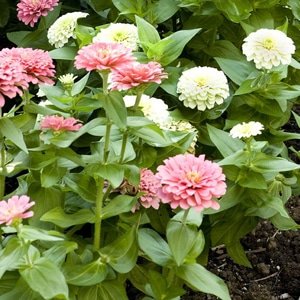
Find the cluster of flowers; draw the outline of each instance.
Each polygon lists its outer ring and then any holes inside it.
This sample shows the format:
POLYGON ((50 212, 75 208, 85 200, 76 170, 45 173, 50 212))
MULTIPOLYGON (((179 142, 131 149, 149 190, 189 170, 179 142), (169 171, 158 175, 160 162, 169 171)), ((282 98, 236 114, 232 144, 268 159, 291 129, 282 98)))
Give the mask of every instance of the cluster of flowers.
POLYGON ((4 95, 11 99, 17 96, 17 94, 22 95, 23 91, 28 89, 30 83, 36 84, 39 83, 52 84, 54 83, 52 79, 55 74, 54 64, 48 52, 39 49, 23 48, 10 48, 12 49, 5 48, 0 51, 0 57, 1 61, 0 70, 0 107, 3 107, 5 103, 4 95))

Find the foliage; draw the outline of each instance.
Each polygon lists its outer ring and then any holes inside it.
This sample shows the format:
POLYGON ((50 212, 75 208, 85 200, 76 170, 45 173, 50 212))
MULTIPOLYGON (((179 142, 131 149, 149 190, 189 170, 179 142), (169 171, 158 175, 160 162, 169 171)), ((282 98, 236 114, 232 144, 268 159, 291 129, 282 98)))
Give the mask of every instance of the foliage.
POLYGON ((299 133, 284 132, 284 126, 294 117, 299 127, 300 118, 292 109, 299 104, 300 88, 296 81, 300 74, 299 53, 300 8, 298 1, 260 0, 235 1, 207 0, 121 0, 102 1, 90 0, 74 1, 64 0, 33 28, 21 24, 15 17, 16 2, 1 0, 0 25, 7 33, 8 40, 17 47, 29 47, 47 50, 55 62, 57 79, 55 85, 33 85, 22 96, 7 100, 0 119, 0 197, 6 199, 14 195, 27 195, 35 201, 34 216, 21 224, 1 225, 0 268, 0 299, 79 299, 128 299, 126 287, 129 282, 144 295, 144 299, 179 299, 185 292, 185 286, 228 300, 230 296, 225 283, 201 264, 207 261, 208 248, 225 244, 228 253, 235 262, 251 267, 240 241, 262 219, 270 220, 279 230, 298 229, 299 225, 292 220, 285 208, 285 204, 291 196, 299 194, 299 165, 290 159, 286 141, 300 138, 299 133), (107 91, 107 73, 78 71, 74 66, 74 59, 79 49, 91 43, 92 39, 101 29, 116 21, 120 23, 134 23, 137 27, 140 48, 134 55, 140 63, 155 61, 162 65, 169 78, 159 83, 147 84, 142 92, 152 97, 161 98, 168 106, 172 118, 189 122, 195 130, 183 131, 166 129, 150 119, 136 106, 129 108, 125 106, 125 95, 141 94, 141 90, 107 91), (193 209, 172 209, 166 204, 161 203, 159 209, 139 207, 143 193, 139 189, 141 169, 147 168, 155 172, 165 159, 191 150, 197 156, 203 154, 220 165, 226 177, 227 192, 220 200, 220 209, 205 208, 201 213, 193 209), (197 66, 209 66, 223 71, 228 78, 230 95, 224 102, 204 111, 185 107, 178 97, 177 84, 182 72, 197 66), (275 67, 270 70, 259 70, 241 52, 243 41, 250 33, 262 28, 278 29, 286 33, 296 44, 296 51, 290 64, 275 67), (78 21, 74 35, 64 47, 55 49, 47 40, 47 31, 59 16, 75 11, 87 12, 89 16, 78 21), (83 124, 78 131, 41 131, 40 122, 47 114, 80 119, 83 124), (240 139, 234 138, 228 133, 235 124, 257 121, 264 125, 263 133, 255 137, 240 139), (68 73, 78 76, 68 87, 58 77, 68 73), (15 182, 16 189, 5 188, 5 182, 15 182), (39 90, 45 94, 42 98, 37 95, 39 90))

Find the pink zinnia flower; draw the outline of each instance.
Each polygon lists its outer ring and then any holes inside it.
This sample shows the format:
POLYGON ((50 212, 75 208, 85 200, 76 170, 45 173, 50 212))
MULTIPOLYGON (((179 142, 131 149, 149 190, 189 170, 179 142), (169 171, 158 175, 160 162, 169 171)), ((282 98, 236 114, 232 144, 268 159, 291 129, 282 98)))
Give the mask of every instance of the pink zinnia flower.
POLYGON ((29 208, 35 204, 35 202, 30 202, 30 198, 27 196, 24 195, 20 196, 14 196, 9 199, 6 201, 4 200, 0 201, 0 224, 6 223, 5 224, 10 226, 13 222, 22 220, 23 219, 28 218, 33 216, 33 212, 32 211, 26 212, 29 208))
POLYGON ((10 57, 4 57, 6 56, 0 58, 1 59, 0 68, 0 107, 3 107, 5 103, 4 95, 11 99, 17 96, 17 94, 22 95, 22 89, 27 89, 28 87, 27 79, 26 74, 23 73, 23 67, 16 61, 10 57))
POLYGON ((54 7, 58 5, 58 0, 20 0, 20 1, 17 5, 17 10, 18 14, 17 15, 18 19, 27 25, 29 24, 32 28, 37 21, 38 21, 41 16, 45 16, 51 11, 55 8, 54 7))
POLYGON ((27 75, 26 81, 36 84, 39 83, 49 84, 53 84, 55 82, 51 78, 55 76, 55 71, 53 62, 48 52, 39 49, 25 48, 12 48, 10 49, 6 48, 0 51, 0 58, 9 57, 13 60, 17 62, 21 65, 23 69, 23 73, 27 75))
POLYGON ((131 49, 127 48, 123 44, 114 43, 96 42, 80 49, 75 59, 75 67, 78 69, 84 68, 88 71, 97 70, 110 70, 118 68, 123 65, 131 63, 136 59, 132 56, 131 49))
MULTIPOLYGON (((153 207, 154 209, 158 209, 159 207, 160 200, 157 195, 158 190, 160 187, 160 183, 158 179, 157 179, 152 171, 148 169, 142 169, 140 173, 141 179, 140 177, 139 191, 145 193, 140 197, 140 201, 139 204, 146 208, 153 207)), ((134 210, 140 206, 138 204, 134 209, 134 210)))
POLYGON ((150 62, 146 64, 142 64, 137 62, 131 64, 122 66, 123 67, 113 71, 111 75, 110 82, 111 82, 110 87, 113 90, 127 90, 131 88, 136 87, 142 84, 149 83, 156 83, 160 84, 163 79, 167 78, 167 74, 164 71, 160 64, 156 62, 150 62))
POLYGON ((183 210, 192 207, 199 211, 210 207, 214 209, 219 209, 219 204, 212 198, 218 198, 225 194, 226 190, 225 177, 220 167, 215 163, 205 159, 204 154, 197 157, 191 154, 182 154, 169 158, 164 161, 165 165, 158 166, 158 172, 156 175, 160 181, 161 187, 158 192, 158 195, 163 203, 170 203, 171 208, 176 209, 179 205, 183 210))
POLYGON ((82 126, 83 125, 78 122, 82 122, 72 117, 66 118, 59 116, 53 115, 55 116, 47 116, 43 118, 40 125, 41 129, 51 129, 55 131, 78 131, 82 126))

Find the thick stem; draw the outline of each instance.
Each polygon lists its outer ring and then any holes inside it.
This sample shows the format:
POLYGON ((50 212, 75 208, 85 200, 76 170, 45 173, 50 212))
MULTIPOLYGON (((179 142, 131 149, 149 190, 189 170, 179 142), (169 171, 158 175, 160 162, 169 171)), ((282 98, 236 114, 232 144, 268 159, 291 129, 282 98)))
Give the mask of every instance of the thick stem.
POLYGON ((188 210, 185 210, 182 220, 182 222, 185 226, 187 218, 187 217, 190 210, 191 209, 186 209, 188 210))
POLYGON ((143 93, 143 91, 138 91, 140 92, 137 92, 135 103, 133 107, 133 110, 137 110, 138 107, 140 103, 143 93))
POLYGON ((103 202, 103 196, 104 180, 103 178, 99 178, 98 180, 97 191, 96 199, 95 216, 94 234, 94 238, 93 249, 96 251, 100 249, 101 242, 100 244, 101 238, 101 223, 102 219, 101 218, 103 202))
MULTIPOLYGON (((0 162, 1 170, 2 172, 5 165, 5 152, 4 143, 2 140, 0 147, 1 147, 0 152, 0 162)), ((5 176, 1 175, 0 176, 0 200, 2 199, 5 194, 5 176)))
POLYGON ((121 164, 123 161, 125 153, 127 141, 128 134, 126 130, 123 134, 122 143, 120 156, 119 163, 121 164))
POLYGON ((106 130, 105 135, 104 147, 103 154, 103 162, 106 163, 109 155, 109 151, 110 137, 110 133, 112 124, 110 120, 107 118, 106 130))
POLYGON ((109 72, 108 70, 104 70, 100 72, 99 72, 102 79, 103 84, 102 88, 103 86, 103 92, 106 96, 108 93, 108 80, 109 72))

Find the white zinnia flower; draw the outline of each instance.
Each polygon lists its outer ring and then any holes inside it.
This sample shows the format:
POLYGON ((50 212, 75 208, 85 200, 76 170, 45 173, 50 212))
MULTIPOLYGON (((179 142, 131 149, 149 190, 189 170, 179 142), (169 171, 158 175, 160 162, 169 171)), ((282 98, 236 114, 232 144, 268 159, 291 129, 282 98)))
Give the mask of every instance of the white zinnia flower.
MULTIPOLYGON (((169 122, 170 117, 168 109, 168 107, 164 102, 163 100, 156 98, 150 97, 147 95, 143 94, 140 102, 139 105, 141 109, 145 116, 146 117, 158 125, 159 127, 164 128, 165 124, 169 122)), ((125 106, 128 107, 134 106, 136 98, 136 96, 132 96, 126 95, 124 98, 125 106)))
POLYGON ((270 69, 273 67, 279 66, 281 64, 285 65, 290 64, 292 55, 295 51, 295 47, 292 39, 286 36, 282 31, 270 29, 260 29, 255 32, 250 33, 248 37, 244 39, 244 43, 242 46, 243 53, 246 55, 248 61, 253 60, 255 64, 257 69, 263 69, 261 68, 270 69))
POLYGON ((229 88, 226 77, 223 72, 211 67, 195 67, 190 69, 183 72, 179 80, 177 87, 177 92, 180 93, 179 100, 183 101, 185 107, 193 108, 197 107, 198 110, 202 111, 213 108, 217 104, 222 104, 225 98, 229 97, 229 88))
POLYGON ((236 125, 231 129, 229 134, 234 138, 247 138, 261 134, 261 132, 264 128, 263 123, 251 121, 247 123, 245 122, 236 125))
POLYGON ((67 73, 69 74, 61 75, 58 79, 66 90, 71 89, 72 89, 75 79, 79 76, 75 76, 75 75, 71 73, 67 73))
POLYGON ((76 38, 75 33, 75 29, 77 25, 77 20, 80 18, 84 18, 88 15, 87 13, 77 12, 71 12, 73 13, 68 13, 62 16, 55 21, 51 26, 48 31, 48 32, 47 36, 50 44, 55 46, 56 48, 60 48, 64 46, 68 41, 71 37, 75 39, 76 38))
POLYGON ((137 28, 136 26, 132 24, 120 23, 112 23, 106 28, 101 29, 101 31, 93 38, 93 42, 113 42, 120 43, 134 51, 138 50, 138 33, 137 28))

